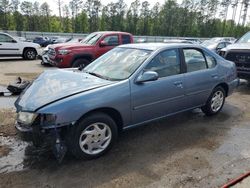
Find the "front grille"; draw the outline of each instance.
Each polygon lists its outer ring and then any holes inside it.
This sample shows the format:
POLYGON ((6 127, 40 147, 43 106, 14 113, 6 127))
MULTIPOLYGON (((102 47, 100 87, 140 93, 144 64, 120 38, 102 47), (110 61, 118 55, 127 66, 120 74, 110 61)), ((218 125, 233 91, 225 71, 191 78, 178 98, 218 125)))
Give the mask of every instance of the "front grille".
POLYGON ((49 55, 54 57, 56 54, 56 52, 54 48, 49 48, 48 53, 49 55))
POLYGON ((232 61, 237 65, 235 66, 239 69, 243 68, 241 69, 247 69, 249 68, 250 70, 250 52, 228 52, 225 57, 225 59, 230 60, 228 61, 232 61))

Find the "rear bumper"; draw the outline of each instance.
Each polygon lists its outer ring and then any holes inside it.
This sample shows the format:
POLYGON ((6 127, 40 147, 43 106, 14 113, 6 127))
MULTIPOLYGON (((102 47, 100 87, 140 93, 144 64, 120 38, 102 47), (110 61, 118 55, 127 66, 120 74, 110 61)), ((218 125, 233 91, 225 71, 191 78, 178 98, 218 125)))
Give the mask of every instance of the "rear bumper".
POLYGON ((235 79, 228 84, 229 86, 228 95, 231 95, 236 88, 240 85, 240 80, 241 79, 237 78, 235 79))
POLYGON ((43 49, 39 48, 35 50, 37 50, 37 56, 41 56, 43 51, 43 49))

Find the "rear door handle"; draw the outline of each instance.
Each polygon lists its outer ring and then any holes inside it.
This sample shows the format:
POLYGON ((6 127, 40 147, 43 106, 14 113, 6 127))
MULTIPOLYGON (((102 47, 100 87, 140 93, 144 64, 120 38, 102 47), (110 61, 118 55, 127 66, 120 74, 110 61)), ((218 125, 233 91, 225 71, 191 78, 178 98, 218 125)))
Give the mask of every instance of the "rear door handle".
POLYGON ((183 84, 182 81, 177 81, 173 83, 175 84, 174 85, 179 88, 183 88, 183 84))

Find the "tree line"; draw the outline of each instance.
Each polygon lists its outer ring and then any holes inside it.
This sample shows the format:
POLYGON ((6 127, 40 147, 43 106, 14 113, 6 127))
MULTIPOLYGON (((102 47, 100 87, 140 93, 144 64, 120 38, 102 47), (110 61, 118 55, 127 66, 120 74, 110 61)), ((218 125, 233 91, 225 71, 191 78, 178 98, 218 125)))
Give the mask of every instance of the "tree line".
POLYGON ((179 5, 176 0, 166 0, 161 6, 158 2, 151 6, 148 1, 135 0, 129 5, 122 0, 117 0, 106 5, 102 5, 100 0, 87 0, 84 2, 81 0, 71 0, 68 4, 61 0, 56 0, 58 14, 53 16, 51 8, 47 2, 41 4, 37 1, 33 2, 16 0, 0 0, 0 30, 6 30, 29 31, 56 32, 64 32, 87 33, 104 30, 113 30, 126 31, 136 35, 174 36, 210 37, 217 36, 232 36, 239 37, 250 29, 247 20, 247 11, 249 6, 250 0, 184 0, 179 5), (229 10, 233 10, 232 14, 229 14, 229 10))

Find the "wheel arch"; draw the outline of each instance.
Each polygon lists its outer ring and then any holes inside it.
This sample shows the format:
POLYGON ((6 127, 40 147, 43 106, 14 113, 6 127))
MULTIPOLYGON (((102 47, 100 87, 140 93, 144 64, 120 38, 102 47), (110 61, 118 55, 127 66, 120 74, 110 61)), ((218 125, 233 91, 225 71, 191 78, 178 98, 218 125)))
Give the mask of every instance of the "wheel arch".
POLYGON ((219 87, 219 86, 223 88, 225 91, 226 98, 228 95, 229 87, 227 83, 223 82, 224 83, 221 83, 215 86, 214 88, 219 87))
POLYGON ((121 132, 123 129, 123 120, 120 112, 117 110, 113 108, 109 107, 104 107, 100 108, 94 109, 90 111, 89 111, 80 117, 78 121, 76 122, 78 122, 88 116, 95 113, 100 113, 100 112, 105 114, 111 117, 115 122, 117 126, 119 132, 121 132))
POLYGON ((91 54, 77 54, 79 55, 75 55, 72 60, 71 62, 71 66, 72 66, 74 62, 78 59, 85 59, 89 61, 90 62, 92 62, 94 58, 93 57, 91 54))
POLYGON ((24 47, 23 50, 22 55, 24 56, 25 51, 29 49, 31 49, 35 50, 36 54, 38 54, 37 50, 35 49, 37 48, 31 47, 24 47))

